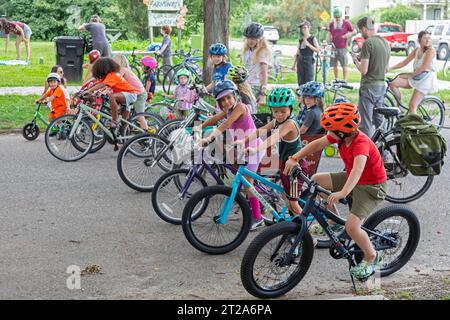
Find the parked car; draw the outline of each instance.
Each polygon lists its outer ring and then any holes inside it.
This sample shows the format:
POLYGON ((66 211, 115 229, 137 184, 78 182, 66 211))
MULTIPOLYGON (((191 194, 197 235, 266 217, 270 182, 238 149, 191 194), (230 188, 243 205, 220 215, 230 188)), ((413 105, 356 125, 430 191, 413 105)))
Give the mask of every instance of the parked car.
MULTIPOLYGON (((441 60, 445 60, 449 57, 450 53, 450 20, 449 22, 436 24, 437 25, 432 25, 428 26, 425 30, 427 30, 431 35, 431 42, 437 53, 437 59, 441 60)), ((407 50, 408 54, 415 48, 418 46, 417 33, 408 37, 408 43, 407 50)))
POLYGON ((277 29, 275 27, 271 26, 263 26, 264 30, 264 36, 266 39, 274 44, 276 44, 280 37, 279 38, 279 33, 277 29))
MULTIPOLYGON (((385 22, 383 23, 376 23, 375 28, 376 34, 382 37, 387 40, 391 47, 391 50, 395 52, 407 50, 407 37, 412 34, 403 32, 402 26, 394 23, 385 22)), ((364 39, 360 33, 359 33, 352 38, 352 51, 357 53, 361 50, 364 39)))

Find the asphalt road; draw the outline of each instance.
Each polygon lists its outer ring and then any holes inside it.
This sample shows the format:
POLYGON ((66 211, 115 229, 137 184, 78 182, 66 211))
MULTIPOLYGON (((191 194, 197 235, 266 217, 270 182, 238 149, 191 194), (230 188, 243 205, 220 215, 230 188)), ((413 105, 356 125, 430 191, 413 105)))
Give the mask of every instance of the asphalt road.
MULTIPOLYGON (((149 194, 137 193, 121 182, 116 169, 116 155, 110 146, 76 163, 61 163, 47 152, 42 136, 33 142, 25 141, 19 134, 0 135, 0 299, 253 299, 241 285, 239 273, 242 256, 254 233, 235 251, 222 256, 209 256, 196 251, 186 240, 180 227, 167 224, 156 216, 151 207, 149 194), (80 289, 68 289, 67 282, 69 275, 66 271, 72 264, 81 268, 100 266, 100 273, 81 276, 80 289)), ((411 204, 421 222, 422 234, 419 246, 411 261, 398 273, 382 280, 382 285, 407 286, 409 282, 420 277, 432 277, 437 274, 450 273, 450 217, 448 192, 450 188, 450 167, 447 163, 443 173, 436 178, 431 188, 423 198, 411 204)), ((312 266, 303 281, 283 299, 299 299, 316 295, 351 294, 351 284, 345 261, 332 259, 326 250, 316 250, 312 266)), ((321 171, 339 166, 338 159, 329 159, 321 164, 321 171)), ((450 132, 445 132, 446 139, 450 139, 450 132)))

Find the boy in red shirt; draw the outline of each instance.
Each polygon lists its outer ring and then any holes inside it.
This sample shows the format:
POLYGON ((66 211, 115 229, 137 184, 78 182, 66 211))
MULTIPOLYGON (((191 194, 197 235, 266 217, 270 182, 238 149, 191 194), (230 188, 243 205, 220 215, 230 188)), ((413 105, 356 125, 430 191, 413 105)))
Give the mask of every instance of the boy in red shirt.
POLYGON ((118 125, 118 107, 121 105, 125 105, 126 109, 122 114, 123 119, 127 119, 131 109, 132 104, 137 100, 136 90, 120 75, 120 67, 112 58, 100 58, 95 63, 93 67, 93 75, 99 82, 84 92, 84 95, 88 93, 108 87, 110 89, 108 93, 112 116, 111 128, 116 128, 118 125))
POLYGON ((47 78, 47 81, 49 85, 48 91, 40 98, 35 103, 42 103, 47 97, 49 102, 51 102, 52 110, 49 116, 50 121, 65 114, 70 108, 66 100, 65 94, 60 85, 61 81, 60 76, 56 73, 50 73, 47 78))
POLYGON ((347 233, 364 252, 364 260, 349 271, 358 279, 364 279, 370 276, 381 263, 379 255, 375 250, 366 232, 361 229, 362 222, 369 216, 375 207, 383 201, 386 195, 386 183, 387 177, 381 155, 372 140, 357 129, 360 123, 360 117, 356 105, 349 103, 341 103, 333 105, 324 111, 321 120, 321 125, 329 134, 309 144, 293 156, 286 164, 285 174, 290 174, 293 168, 298 166, 298 161, 310 154, 317 152, 334 143, 338 143, 340 156, 344 162, 346 171, 335 173, 318 173, 311 178, 324 188, 333 191, 327 201, 330 209, 337 202, 352 193, 353 201, 352 207, 345 226, 347 233))

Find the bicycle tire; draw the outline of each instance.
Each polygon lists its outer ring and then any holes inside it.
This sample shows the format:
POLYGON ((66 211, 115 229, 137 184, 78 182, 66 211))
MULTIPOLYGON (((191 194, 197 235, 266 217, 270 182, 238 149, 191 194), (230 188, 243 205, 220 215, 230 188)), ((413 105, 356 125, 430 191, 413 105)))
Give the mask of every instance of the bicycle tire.
POLYGON ((436 126, 439 131, 444 125, 445 117, 445 107, 440 99, 436 97, 432 96, 426 96, 420 103, 417 107, 416 113, 425 121, 436 126), (438 118, 432 116, 438 113, 438 118), (434 119, 438 120, 437 123, 434 119))
MULTIPOLYGON (((231 196, 232 188, 224 186, 210 186, 194 194, 192 198, 187 202, 183 211, 182 222, 183 232, 189 242, 193 247, 202 252, 213 255, 224 254, 233 250, 239 246, 246 238, 250 231, 251 225, 251 216, 249 204, 245 198, 240 193, 236 194, 234 203, 238 205, 240 213, 231 213, 226 224, 222 225, 217 224, 214 220, 215 217, 205 217, 205 211, 211 207, 211 200, 214 195, 220 195, 226 197, 231 196), (206 226, 210 232, 217 231, 220 233, 220 239, 225 241, 217 245, 210 240, 208 244, 205 239, 201 239, 202 234, 195 231, 200 224, 206 226), (226 229, 231 230, 230 224, 232 223, 231 214, 232 218, 239 219, 241 214, 242 221, 237 221, 237 227, 231 232, 236 233, 229 238, 232 240, 225 240, 225 233, 226 229), (201 212, 194 211, 199 203, 206 204, 202 201, 207 201, 207 207, 201 212), (192 226, 195 222, 195 227, 192 226)), ((224 203, 220 202, 221 206, 224 203)))
POLYGON ((173 65, 163 65, 156 70, 158 70, 156 74, 156 78, 159 84, 162 85, 163 85, 164 78, 166 74, 172 66, 173 65))
MULTIPOLYGON (((292 263, 297 266, 291 276, 282 284, 277 285, 273 288, 264 288, 258 284, 259 278, 255 279, 255 264, 259 254, 272 240, 282 236, 278 243, 282 240, 280 250, 286 242, 286 248, 279 258, 275 254, 271 249, 266 255, 267 259, 272 265, 266 269, 273 272, 277 268, 283 268, 279 265, 281 260, 291 247, 291 239, 296 237, 300 230, 300 225, 293 222, 282 222, 269 227, 260 233, 250 244, 243 257, 240 271, 241 281, 247 292, 256 297, 264 299, 275 298, 284 295, 295 287, 303 278, 306 274, 312 262, 314 251, 313 241, 311 235, 307 232, 303 237, 301 242, 301 256, 298 263, 292 263)), ((277 270, 276 278, 284 273, 277 270)), ((260 273, 256 275, 260 278, 260 273)))
POLYGON ((144 133, 135 136, 127 141, 123 146, 120 151, 117 158, 117 169, 120 177, 127 186, 139 192, 151 192, 158 175, 165 171, 159 166, 149 167, 150 162, 156 158, 158 150, 155 148, 163 148, 169 144, 168 140, 163 137, 149 133, 144 133), (125 165, 125 161, 129 162, 134 163, 138 166, 136 171, 138 176, 132 171, 125 165), (158 172, 157 168, 163 170, 158 172), (134 147, 138 148, 135 151, 134 147))
POLYGON ((130 67, 133 73, 141 80, 142 80, 141 75, 141 73, 138 67, 134 65, 133 65, 130 67))
MULTIPOLYGON (((384 161, 384 165, 387 173, 388 173, 388 188, 391 181, 396 185, 399 186, 401 185, 400 189, 402 189, 403 185, 401 181, 393 181, 396 177, 396 176, 401 174, 407 176, 415 177, 416 181, 426 177, 417 177, 411 175, 408 170, 406 173, 403 171, 408 169, 402 169, 398 161, 397 151, 400 145, 400 138, 401 137, 397 136, 392 139, 386 142, 386 145, 379 146, 379 151, 381 155, 387 155, 383 152, 386 150, 392 160, 388 161, 384 161)), ((415 183, 415 185, 421 185, 420 189, 414 193, 399 197, 393 196, 388 189, 387 191, 386 200, 392 203, 396 203, 400 204, 408 203, 418 199, 427 192, 433 182, 434 176, 429 175, 426 178, 425 183, 415 183)))
MULTIPOLYGON (((379 209, 373 213, 365 222, 363 226, 368 229, 374 231, 383 232, 382 234, 386 236, 393 236, 394 233, 392 229, 388 229, 384 231, 376 229, 383 221, 390 220, 389 223, 392 225, 394 221, 392 218, 397 216, 404 218, 407 222, 409 230, 408 231, 408 238, 404 249, 400 253, 398 257, 391 263, 387 265, 385 263, 380 269, 381 278, 387 276, 401 269, 411 258, 417 248, 420 238, 420 224, 418 219, 414 212, 408 207, 404 205, 393 205, 379 209)), ((359 263, 363 259, 362 254, 356 257, 356 262, 359 263)), ((375 248, 379 245, 383 245, 383 242, 374 242, 375 248)), ((372 241, 376 240, 376 236, 370 235, 372 241)), ((406 240, 400 239, 399 243, 401 244, 406 240)), ((389 251, 393 249, 385 249, 389 251)))
POLYGON ((181 64, 173 66, 171 68, 167 70, 164 76, 163 84, 163 91, 168 94, 170 93, 170 90, 174 85, 176 81, 176 77, 175 76, 178 71, 185 67, 181 64))
MULTIPOLYGON (((143 116, 147 124, 148 128, 147 132, 152 133, 157 133, 159 129, 163 122, 162 122, 160 117, 156 114, 151 112, 142 112, 134 115, 129 121, 131 123, 139 127, 140 127, 140 125, 137 118, 143 116)), ((133 134, 138 134, 143 133, 137 129, 131 128, 130 127, 132 135, 133 134)))
POLYGON ((28 123, 23 127, 22 132, 22 134, 25 139, 29 141, 33 141, 37 139, 40 133, 40 130, 36 123, 30 122, 32 123, 28 123))
POLYGON ((176 130, 180 128, 181 128, 183 120, 185 119, 172 119, 174 120, 166 121, 166 123, 162 125, 157 134, 167 139, 169 139, 171 133, 176 130))
POLYGON ((76 115, 64 115, 57 118, 52 121, 47 128, 45 134, 45 142, 47 149, 50 153, 53 156, 59 160, 66 162, 72 162, 77 161, 85 157, 90 151, 92 147, 94 138, 91 127, 83 120, 81 120, 78 128, 73 137, 69 140, 67 135, 70 133, 73 124, 76 120, 78 116, 76 115), (74 147, 77 153, 72 156, 65 157, 58 154, 57 152, 63 149, 68 151, 69 147, 74 147), (59 126, 56 130, 52 128, 55 126, 59 126))
MULTIPOLYGON (((153 208, 156 214, 163 220, 169 223, 176 225, 181 225, 181 213, 179 218, 173 217, 165 213, 168 211, 173 211, 165 202, 161 200, 160 195, 161 190, 169 183, 174 183, 176 190, 176 192, 180 192, 183 188, 185 186, 186 180, 181 180, 178 176, 188 176, 191 170, 185 169, 176 169, 178 170, 173 170, 166 173, 159 178, 155 184, 152 193, 151 200, 153 208), (174 181, 168 181, 172 179, 174 181)), ((182 214, 182 209, 195 192, 191 190, 192 185, 190 185, 188 189, 190 192, 186 194, 184 198, 177 197, 177 200, 170 204, 170 206, 178 207, 182 214)), ((204 180, 201 176, 197 175, 191 179, 198 181, 203 188, 209 185, 204 180)), ((200 208, 200 211, 204 210, 204 208, 200 208)))

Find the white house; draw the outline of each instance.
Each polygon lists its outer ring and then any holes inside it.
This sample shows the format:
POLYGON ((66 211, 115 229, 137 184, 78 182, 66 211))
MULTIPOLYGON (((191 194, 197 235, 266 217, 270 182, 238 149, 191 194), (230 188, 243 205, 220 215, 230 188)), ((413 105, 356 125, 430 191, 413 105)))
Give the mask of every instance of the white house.
MULTIPOLYGON (((353 0, 331 0, 331 4, 330 13, 336 7, 340 8, 345 19, 349 19, 363 14, 371 10, 392 7, 401 4, 416 7, 421 14, 423 20, 439 20, 444 19, 444 13, 446 2, 446 0, 361 0, 357 1, 353 0)), ((450 8, 446 9, 450 10, 450 8)))

